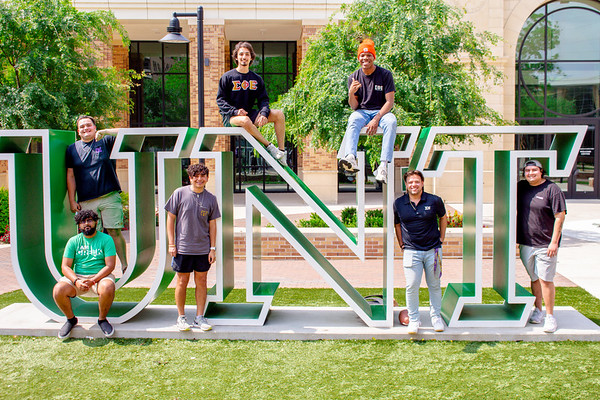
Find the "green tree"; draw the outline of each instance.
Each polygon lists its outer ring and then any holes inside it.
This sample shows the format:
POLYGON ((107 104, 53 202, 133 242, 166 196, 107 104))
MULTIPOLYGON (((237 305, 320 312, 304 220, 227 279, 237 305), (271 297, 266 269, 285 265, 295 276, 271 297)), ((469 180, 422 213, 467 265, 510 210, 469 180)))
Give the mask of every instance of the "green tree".
MULTIPOLYGON (((311 39, 294 86, 273 107, 283 108, 286 116, 287 132, 296 145, 301 146, 301 139, 312 134, 313 145, 336 151, 342 140, 348 117, 352 111, 348 105, 347 77, 358 68, 357 49, 361 39, 368 37, 374 40, 377 54, 376 64, 392 71, 396 87, 394 112, 400 125, 447 125, 500 124, 504 123, 500 115, 487 106, 482 94, 482 82, 500 82, 503 75, 488 62, 493 58, 489 47, 500 39, 490 32, 476 33, 472 23, 463 20, 464 12, 439 0, 358 0, 342 7, 343 21, 330 23, 311 39)), ((378 159, 382 137, 362 138, 369 160, 373 162, 378 159)), ((442 141, 456 140, 461 141, 464 137, 444 137, 442 141)))
POLYGON ((76 116, 80 114, 90 114, 103 117, 99 125, 109 125, 120 119, 120 113, 129 109, 131 105, 127 92, 132 83, 130 72, 97 66, 100 59, 97 42, 111 44, 113 32, 117 32, 127 46, 128 40, 124 29, 110 11, 81 12, 74 8, 68 0, 10 0, 0 3, 0 116, 0 129, 48 128, 73 130, 76 116))

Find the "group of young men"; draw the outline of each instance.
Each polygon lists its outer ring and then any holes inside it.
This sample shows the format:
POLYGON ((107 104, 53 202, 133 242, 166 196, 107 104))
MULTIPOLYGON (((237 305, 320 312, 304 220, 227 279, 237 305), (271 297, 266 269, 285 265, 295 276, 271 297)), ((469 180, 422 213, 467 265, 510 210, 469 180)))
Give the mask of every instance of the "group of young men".
MULTIPOLYGON (((69 337, 77 321, 69 299, 92 292, 99 297, 99 325, 105 336, 111 336, 115 331, 106 318, 114 297, 115 279, 113 272, 118 254, 123 274, 127 268, 125 241, 121 233, 123 218, 118 178, 110 156, 115 140, 116 129, 97 131, 95 120, 87 115, 77 119, 77 129, 81 139, 68 147, 66 155, 68 197, 80 233, 67 242, 61 266, 63 276, 54 288, 54 300, 68 319, 57 335, 63 339, 69 337)), ((220 215, 216 197, 205 189, 209 176, 209 169, 201 164, 191 164, 187 171, 191 184, 177 189, 166 203, 168 252, 172 257, 172 268, 177 274, 175 297, 178 314, 176 325, 180 331, 191 330, 185 315, 186 290, 193 271, 197 311, 192 325, 206 331, 213 328, 203 315, 206 304, 208 270, 216 259, 216 220, 220 215)), ((440 197, 424 191, 424 175, 413 169, 404 175, 407 192, 394 202, 395 234, 403 253, 409 333, 417 333, 420 327, 419 290, 423 273, 429 290, 431 323, 435 331, 444 331, 441 309, 442 244, 445 238, 447 219, 444 203, 440 197)), ((517 234, 521 258, 530 277, 536 305, 530 317, 530 323, 542 323, 542 300, 546 303, 545 332, 554 332, 558 327, 553 313, 556 258, 566 211, 564 195, 557 185, 544 178, 542 164, 536 160, 528 160, 523 170, 525 179, 518 184, 517 234)), ((374 135, 380 127, 384 133, 379 166, 375 172, 376 180, 386 183, 388 164, 392 161, 397 123, 393 112, 395 87, 391 72, 374 64, 376 55, 373 40, 365 39, 358 47, 358 59, 361 67, 348 78, 348 103, 353 110, 338 155, 340 168, 352 174, 359 172, 356 156, 360 132, 365 126, 367 135, 374 135)), ((224 74, 220 79, 217 100, 224 126, 240 126, 264 145, 272 156, 283 165, 288 164, 285 148, 285 118, 281 110, 271 110, 264 80, 249 68, 256 56, 250 42, 240 42, 235 46, 232 56, 238 66, 224 74), (267 141, 257 128, 273 122, 278 146, 267 141)))
MULTIPOLYGON (((71 211, 75 212, 75 219, 79 232, 67 242, 61 265, 62 277, 54 287, 53 296, 56 303, 67 319, 57 335, 62 339, 68 338, 78 321, 73 311, 71 299, 77 296, 96 295, 98 299, 99 314, 98 325, 105 336, 110 337, 115 332, 107 317, 115 295, 115 278, 113 274, 117 254, 121 262, 121 269, 124 274, 127 268, 125 241, 121 232, 123 225, 123 211, 120 194, 120 187, 114 166, 109 157, 116 139, 112 135, 119 131, 115 129, 97 131, 95 120, 87 115, 77 119, 77 129, 81 139, 68 147, 66 152, 67 186, 71 211)), ((179 315, 177 321, 178 328, 183 331, 191 329, 185 318, 186 290, 192 271, 194 275, 197 310, 193 325, 205 331, 213 328, 204 316, 207 290, 207 274, 211 264, 215 262, 216 220, 220 215, 216 197, 204 189, 209 177, 208 168, 202 164, 191 164, 187 170, 191 184, 175 190, 166 204, 167 220, 168 252, 173 257, 172 266, 177 276, 175 298, 179 315)))

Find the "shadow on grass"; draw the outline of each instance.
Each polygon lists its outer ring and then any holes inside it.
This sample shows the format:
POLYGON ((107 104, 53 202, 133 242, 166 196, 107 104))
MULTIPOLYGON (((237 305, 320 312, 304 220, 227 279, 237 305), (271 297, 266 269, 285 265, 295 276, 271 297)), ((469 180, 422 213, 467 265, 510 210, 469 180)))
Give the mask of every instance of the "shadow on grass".
POLYGON ((474 354, 478 352, 481 347, 485 345, 485 346, 494 347, 496 346, 496 342, 482 342, 478 341, 480 342, 469 342, 467 343, 462 351, 465 353, 474 354))

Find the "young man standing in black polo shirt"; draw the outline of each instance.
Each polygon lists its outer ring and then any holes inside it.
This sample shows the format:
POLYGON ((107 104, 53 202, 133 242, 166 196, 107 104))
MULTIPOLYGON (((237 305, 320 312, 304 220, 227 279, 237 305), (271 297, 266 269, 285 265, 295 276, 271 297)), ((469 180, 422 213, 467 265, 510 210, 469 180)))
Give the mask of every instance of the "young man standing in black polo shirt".
POLYGON ((406 281, 406 299, 409 316, 408 333, 416 334, 420 326, 419 303, 419 291, 422 275, 424 270, 429 291, 430 301, 430 314, 433 327, 436 332, 444 331, 444 325, 441 315, 441 305, 442 293, 440 283, 442 272, 442 242, 444 241, 447 222, 446 212, 443 200, 438 196, 424 192, 424 175, 419 171, 414 170, 406 172, 403 178, 408 192, 394 201, 395 230, 398 242, 404 253, 403 262, 406 281))

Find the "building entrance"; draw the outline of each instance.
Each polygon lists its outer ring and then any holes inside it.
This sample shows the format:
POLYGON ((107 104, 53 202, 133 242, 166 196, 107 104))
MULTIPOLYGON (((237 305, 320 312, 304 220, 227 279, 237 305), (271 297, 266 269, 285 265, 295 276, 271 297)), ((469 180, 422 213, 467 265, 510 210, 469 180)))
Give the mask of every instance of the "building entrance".
MULTIPOLYGON (((566 198, 600 198, 599 178, 600 160, 599 150, 600 142, 600 29, 582 30, 582 26, 600 26, 600 1, 554 1, 546 4, 532 13, 522 28, 517 45, 516 64, 516 120, 522 125, 588 125, 588 129, 571 176, 555 182, 565 191, 566 198)), ((514 145, 516 149, 549 149, 551 139, 542 135, 519 135, 514 145)))

